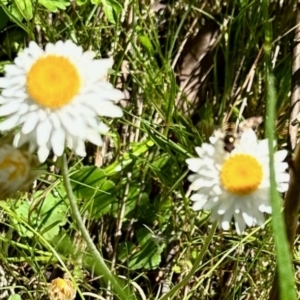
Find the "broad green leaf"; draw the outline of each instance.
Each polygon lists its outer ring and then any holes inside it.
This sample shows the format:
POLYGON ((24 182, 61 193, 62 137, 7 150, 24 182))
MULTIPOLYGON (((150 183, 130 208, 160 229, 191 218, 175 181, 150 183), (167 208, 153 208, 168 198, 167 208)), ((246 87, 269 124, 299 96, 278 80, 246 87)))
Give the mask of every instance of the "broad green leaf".
MULTIPOLYGON (((25 220, 28 220, 28 217, 30 206, 29 202, 23 201, 15 211, 17 215, 21 218, 25 220)), ((26 228, 25 226, 13 219, 12 221, 15 223, 18 233, 22 236, 33 237, 33 233, 26 228)))
POLYGON ((115 184, 111 181, 107 179, 106 173, 104 170, 94 167, 83 167, 77 172, 71 176, 71 180, 73 187, 74 192, 77 196, 90 201, 88 209, 91 218, 98 218, 102 216, 102 215, 111 211, 111 206, 116 200, 116 195, 115 184))
POLYGON ((76 4, 80 6, 85 4, 89 1, 87 0, 76 0, 76 4))
POLYGON ((23 16, 18 7, 14 2, 12 5, 8 6, 8 9, 11 14, 17 21, 21 22, 23 20, 23 16))
POLYGON ((2 9, 9 18, 10 19, 14 22, 21 28, 26 32, 29 34, 30 31, 29 30, 22 22, 22 18, 21 14, 18 12, 17 7, 14 12, 12 12, 12 8, 11 4, 10 6, 5 5, 4 0, 2 3, 0 0, 0 4, 2 9), (14 14, 14 13, 17 14, 17 18, 14 14), (20 17, 21 19, 19 19, 20 17))
POLYGON ((53 238, 51 241, 57 251, 62 254, 67 256, 68 255, 74 255, 76 250, 74 247, 74 245, 71 239, 65 231, 64 229, 61 229, 59 233, 55 236, 53 238))
POLYGON ((136 246, 135 244, 129 241, 125 241, 127 242, 122 242, 118 244, 117 252, 118 254, 118 260, 122 262, 127 260, 131 253, 133 253, 136 246))
POLYGON ((87 199, 94 197, 98 191, 101 191, 99 187, 106 178, 107 177, 105 171, 99 168, 95 167, 89 167, 83 167, 77 172, 71 176, 71 181, 73 188, 74 192, 78 194, 77 195, 87 199))
MULTIPOLYGON (((60 230, 60 226, 64 226, 67 220, 66 215, 68 208, 62 198, 55 196, 50 192, 45 199, 41 202, 40 206, 36 207, 32 209, 27 201, 22 201, 15 211, 18 216, 23 218, 25 222, 28 220, 30 226, 39 231, 43 236, 46 240, 51 240, 58 234, 60 230)), ((33 233, 29 230, 24 225, 13 220, 20 235, 25 236, 32 237, 33 233)), ((36 198, 40 196, 42 192, 37 192, 35 195, 36 198)))
POLYGON ((16 294, 12 295, 7 299, 10 300, 22 300, 21 296, 16 294))
POLYGON ((114 17, 113 8, 109 1, 103 0, 102 1, 104 12, 106 16, 110 23, 111 22, 113 24, 117 23, 116 22, 114 17))
POLYGON ((57 12, 59 8, 60 9, 65 10, 67 6, 71 5, 70 4, 70 1, 64 0, 39 0, 39 4, 43 5, 45 7, 52 12, 57 12))
POLYGON ((153 269, 159 266, 159 265, 161 261, 161 254, 163 250, 163 248, 162 247, 158 247, 156 243, 154 241, 150 240, 137 252, 135 253, 129 258, 128 266, 131 270, 135 270, 143 268, 144 269, 153 269))
MULTIPOLYGON (((147 194, 143 192, 141 195, 141 190, 139 185, 135 184, 132 184, 129 189, 128 196, 127 194, 125 205, 125 209, 124 218, 125 220, 135 216, 136 217, 138 216, 140 212, 138 211, 141 206, 145 210, 145 206, 149 205, 149 198, 147 194)), ((117 214, 120 208, 118 203, 115 202, 115 203, 112 208, 112 213, 113 213, 117 214)))
POLYGON ((159 266, 161 259, 161 254, 165 245, 159 245, 155 240, 152 234, 149 230, 145 228, 141 228, 136 233, 139 246, 135 248, 140 250, 136 252, 128 259, 128 266, 131 270, 135 270, 143 268, 146 269, 153 269, 159 266))
POLYGON ((114 0, 91 0, 92 3, 96 5, 102 3, 104 12, 108 20, 113 24, 117 23, 116 22, 116 17, 117 17, 121 14, 122 10, 122 7, 120 3, 114 0))
POLYGON ((143 246, 144 245, 152 238, 152 233, 146 228, 141 228, 137 231, 136 236, 137 234, 137 238, 139 245, 143 246))
POLYGON ((172 209, 173 201, 171 197, 163 197, 159 196, 155 201, 155 204, 157 213, 159 220, 159 222, 161 225, 165 223, 168 223, 170 218, 170 213, 171 215, 172 209))
POLYGON ((25 20, 31 20, 33 16, 33 9, 31 0, 14 0, 13 5, 14 7, 14 4, 19 11, 19 12, 25 20))
POLYGON ((40 221, 39 225, 41 226, 40 230, 42 234, 47 240, 51 240, 58 234, 60 230, 60 226, 66 225, 66 214, 68 209, 66 205, 63 200, 58 197, 54 197, 52 193, 49 193, 45 199, 39 213, 39 217, 40 221))
POLYGON ((105 214, 110 212, 111 210, 111 206, 117 201, 116 196, 115 184, 111 181, 110 180, 106 180, 101 183, 99 187, 100 192, 99 190, 95 196, 92 203, 91 213, 91 217, 94 218, 98 218, 105 214))

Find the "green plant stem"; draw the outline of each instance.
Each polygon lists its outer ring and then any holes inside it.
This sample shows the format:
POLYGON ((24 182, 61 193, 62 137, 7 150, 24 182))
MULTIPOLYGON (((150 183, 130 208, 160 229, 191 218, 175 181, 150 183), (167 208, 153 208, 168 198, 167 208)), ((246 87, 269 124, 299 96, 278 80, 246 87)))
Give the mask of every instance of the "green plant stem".
POLYGON ((190 271, 182 281, 175 286, 166 294, 161 298, 158 300, 166 300, 171 297, 180 289, 185 286, 197 270, 204 256, 213 237, 216 229, 217 227, 217 222, 213 223, 213 224, 208 236, 207 237, 203 246, 200 253, 196 259, 195 263, 190 271))
POLYGON ((265 0, 263 2, 263 8, 265 20, 265 43, 264 47, 266 68, 266 89, 267 93, 266 122, 266 133, 268 138, 269 154, 270 184, 270 193, 272 209, 272 224, 277 260, 277 268, 272 289, 269 296, 269 300, 297 300, 296 292, 294 288, 294 277, 288 241, 286 234, 286 230, 283 217, 281 210, 282 203, 276 188, 276 183, 274 163, 274 143, 275 137, 274 126, 276 118, 276 100, 275 79, 272 73, 271 62, 271 52, 272 30, 268 12, 269 6, 269 1, 265 0), (278 285, 279 287, 279 294, 278 291, 278 285))
POLYGON ((73 193, 69 177, 68 176, 68 170, 66 157, 67 156, 63 155, 62 172, 65 186, 68 197, 70 204, 73 218, 75 219, 77 226, 81 233, 83 238, 85 241, 89 249, 91 254, 95 260, 95 262, 98 266, 102 273, 104 279, 106 283, 110 282, 113 289, 119 299, 124 300, 133 299, 137 299, 133 294, 129 293, 129 288, 122 288, 118 280, 111 272, 105 263, 103 259, 92 240, 85 226, 81 217, 80 212, 76 203, 73 193))

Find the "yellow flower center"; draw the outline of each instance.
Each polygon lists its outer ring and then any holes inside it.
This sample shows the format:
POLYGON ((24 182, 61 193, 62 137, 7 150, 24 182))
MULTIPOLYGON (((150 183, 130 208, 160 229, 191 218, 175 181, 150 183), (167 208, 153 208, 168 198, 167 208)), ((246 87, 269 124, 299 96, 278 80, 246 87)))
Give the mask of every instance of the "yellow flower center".
POLYGON ((53 55, 47 55, 47 56, 39 58, 32 66, 27 75, 27 91, 31 98, 39 104, 51 109, 59 108, 69 103, 79 91, 81 83, 81 79, 77 69, 69 59, 65 57, 53 55))
POLYGON ((57 278, 55 281, 56 286, 60 289, 62 290, 63 289, 66 287, 67 287, 67 283, 64 279, 60 278, 57 278))
POLYGON ((221 181, 225 189, 230 192, 237 195, 242 196, 248 195, 255 191, 259 186, 262 181, 263 177, 263 170, 261 165, 256 158, 250 155, 246 154, 237 154, 232 156, 227 160, 223 163, 220 175, 221 181))

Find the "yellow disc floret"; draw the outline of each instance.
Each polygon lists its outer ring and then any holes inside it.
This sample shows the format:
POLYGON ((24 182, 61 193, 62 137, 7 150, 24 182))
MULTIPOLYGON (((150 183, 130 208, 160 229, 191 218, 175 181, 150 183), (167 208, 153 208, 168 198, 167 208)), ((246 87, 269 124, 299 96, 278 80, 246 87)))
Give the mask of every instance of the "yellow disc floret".
POLYGON ((61 107, 69 103, 79 91, 81 83, 81 79, 77 69, 71 61, 67 57, 52 55, 48 55, 38 59, 32 66, 27 74, 27 82, 26 80, 27 91, 31 98, 39 104, 47 108, 53 109, 61 107))
POLYGON ((262 165, 258 162, 256 158, 250 155, 246 154, 235 154, 225 161, 221 169, 220 176, 221 182, 224 188, 228 191, 232 193, 237 195, 242 196, 248 195, 257 190, 262 181, 263 177, 263 170, 262 165))

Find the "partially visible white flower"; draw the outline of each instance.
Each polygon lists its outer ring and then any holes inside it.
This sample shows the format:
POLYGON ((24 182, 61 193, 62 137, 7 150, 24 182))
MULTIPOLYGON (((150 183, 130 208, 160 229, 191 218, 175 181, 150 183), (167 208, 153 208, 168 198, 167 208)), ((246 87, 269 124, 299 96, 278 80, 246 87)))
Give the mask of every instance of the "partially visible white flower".
POLYGON ((26 151, 20 149, 16 149, 10 145, 6 144, 0 146, 0 200, 4 200, 7 198, 13 197, 17 192, 27 190, 39 174, 39 172, 33 169, 37 166, 37 161, 26 151))
POLYGON ((76 290, 73 284, 70 279, 66 278, 63 279, 59 277, 51 281, 48 288, 48 293, 50 300, 71 300, 75 299, 76 295, 76 290))
MULTIPOLYGON (((190 158, 186 160, 189 169, 195 173, 187 178, 192 182, 190 187, 195 193, 191 196, 191 200, 194 201, 193 210, 211 210, 211 219, 218 222, 219 227, 225 230, 229 230, 232 217, 234 217, 237 233, 240 234, 245 230, 246 225, 251 226, 264 224, 264 213, 271 213, 270 197, 269 192, 270 185, 269 172, 269 160, 268 139, 257 140, 256 133, 251 129, 247 129, 242 135, 240 140, 236 142, 234 150, 230 153, 224 150, 224 144, 222 136, 218 135, 211 138, 211 144, 203 143, 201 147, 196 147, 196 151, 200 158, 190 158)), ((278 192, 284 192, 288 189, 289 175, 286 171, 288 165, 284 161, 288 151, 283 150, 275 152, 275 172, 278 192)))
POLYGON ((28 47, 16 57, 13 64, 5 66, 5 77, 0 78, 0 86, 3 90, 0 99, 0 116, 4 116, 5 120, 0 125, 0 131, 12 130, 16 127, 21 128, 14 138, 14 146, 18 147, 29 141, 31 150, 38 149, 38 157, 41 162, 45 161, 51 149, 58 156, 62 155, 66 145, 82 157, 86 155, 84 140, 87 140, 101 147, 102 141, 100 134, 107 132, 108 128, 100 121, 98 116, 115 117, 122 117, 123 113, 121 108, 115 105, 115 102, 123 98, 123 93, 112 86, 106 79, 108 69, 112 67, 113 59, 94 59, 95 53, 90 51, 83 52, 81 47, 69 40, 65 42, 59 41, 55 44, 48 43, 43 51, 34 41, 30 42, 28 47))

